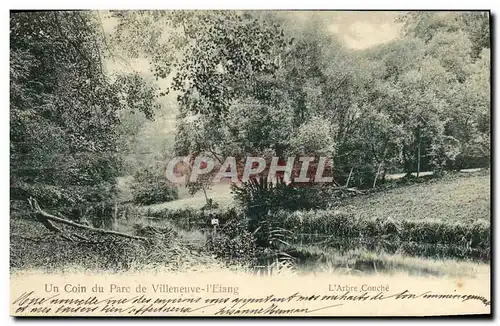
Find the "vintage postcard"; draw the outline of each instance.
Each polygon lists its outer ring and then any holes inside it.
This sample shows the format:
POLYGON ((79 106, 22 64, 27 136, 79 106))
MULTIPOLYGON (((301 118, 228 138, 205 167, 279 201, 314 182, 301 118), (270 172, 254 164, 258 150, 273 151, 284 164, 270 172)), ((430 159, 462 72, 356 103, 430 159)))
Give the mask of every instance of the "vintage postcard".
POLYGON ((10 312, 12 316, 238 317, 395 316, 491 315, 491 74, 490 13, 486 11, 292 11, 98 10, 94 11, 10 11, 10 312))

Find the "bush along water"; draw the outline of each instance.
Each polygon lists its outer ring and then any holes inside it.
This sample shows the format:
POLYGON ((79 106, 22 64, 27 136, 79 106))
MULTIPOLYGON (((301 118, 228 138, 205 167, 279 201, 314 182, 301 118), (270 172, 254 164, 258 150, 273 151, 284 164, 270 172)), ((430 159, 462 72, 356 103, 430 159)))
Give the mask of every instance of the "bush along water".
POLYGON ((274 224, 286 226, 290 233, 289 242, 296 244, 318 244, 343 250, 349 250, 362 246, 371 250, 381 250, 392 253, 396 252, 410 254, 416 256, 457 258, 461 259, 473 256, 482 260, 490 260, 491 239, 490 222, 479 220, 472 222, 450 222, 435 220, 411 220, 375 219, 358 218, 352 213, 330 210, 314 210, 293 212, 281 211, 273 214, 274 224))

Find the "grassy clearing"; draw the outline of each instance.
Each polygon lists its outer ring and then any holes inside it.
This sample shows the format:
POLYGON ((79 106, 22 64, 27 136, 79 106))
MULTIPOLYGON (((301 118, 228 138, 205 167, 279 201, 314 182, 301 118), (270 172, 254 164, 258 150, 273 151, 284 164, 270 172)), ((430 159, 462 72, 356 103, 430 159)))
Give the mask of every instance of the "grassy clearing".
POLYGON ((446 178, 423 184, 416 184, 392 189, 385 192, 379 192, 366 196, 353 197, 342 204, 343 209, 355 213, 357 217, 370 219, 376 218, 400 220, 429 219, 449 221, 473 222, 479 220, 490 221, 490 175, 485 174, 446 178))
MULTIPOLYGON (((206 204, 206 200, 202 190, 192 195, 187 194, 185 190, 180 190, 180 199, 164 203, 147 206, 143 208, 155 211, 160 211, 166 209, 170 209, 172 210, 189 208, 198 209, 202 208, 206 204)), ((207 191, 207 196, 212 199, 219 204, 219 206, 223 208, 230 207, 234 205, 234 203, 229 184, 217 184, 207 191)))

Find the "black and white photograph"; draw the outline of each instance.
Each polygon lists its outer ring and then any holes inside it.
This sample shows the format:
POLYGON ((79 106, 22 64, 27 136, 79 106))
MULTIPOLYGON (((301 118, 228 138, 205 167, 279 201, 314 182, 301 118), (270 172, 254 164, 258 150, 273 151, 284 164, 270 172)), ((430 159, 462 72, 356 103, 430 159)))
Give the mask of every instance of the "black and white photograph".
POLYGON ((12 316, 176 316, 249 317, 490 315, 492 254, 492 159, 491 20, 490 10, 439 10, 401 11, 379 10, 120 10, 11 10, 9 14, 10 220, 10 312, 12 316))

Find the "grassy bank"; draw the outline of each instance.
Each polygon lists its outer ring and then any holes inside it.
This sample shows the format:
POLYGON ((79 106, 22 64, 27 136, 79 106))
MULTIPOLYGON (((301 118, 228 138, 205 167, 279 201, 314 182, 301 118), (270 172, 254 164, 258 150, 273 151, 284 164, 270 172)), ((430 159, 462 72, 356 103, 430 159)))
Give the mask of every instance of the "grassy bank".
POLYGON ((400 220, 436 220, 460 222, 474 222, 478 220, 490 221, 490 202, 491 198, 490 181, 491 175, 487 171, 471 174, 456 174, 420 184, 413 184, 367 195, 350 198, 342 203, 343 210, 354 212, 359 218, 370 219, 376 218, 400 220))
MULTIPOLYGON (((483 173, 432 180, 427 182, 402 186, 342 200, 333 209, 312 211, 278 212, 269 217, 273 226, 286 229, 287 233, 282 250, 292 256, 297 270, 315 270, 325 268, 340 272, 347 268, 354 271, 390 273, 392 269, 405 270, 423 274, 456 273, 456 266, 460 266, 461 273, 473 273, 471 266, 487 266, 490 258, 490 176, 483 173), (433 268, 419 268, 430 262, 433 268)), ((243 219, 242 212, 236 209, 219 209, 202 211, 198 209, 137 209, 133 219, 121 220, 117 227, 120 232, 151 237, 152 241, 144 244, 133 240, 106 236, 96 236, 81 230, 77 231, 89 241, 73 242, 47 231, 40 222, 21 216, 11 217, 11 266, 15 269, 35 268, 56 269, 75 266, 87 269, 128 270, 151 266, 172 270, 185 270, 201 264, 216 265, 225 263, 207 248, 206 244, 213 230, 210 224, 211 218, 218 218, 221 224, 217 231, 223 233, 226 221, 243 219)))
MULTIPOLYGON (((303 211, 283 211, 273 214, 267 218, 275 228, 283 228, 287 230, 285 242, 293 246, 307 244, 333 249, 343 252, 358 248, 379 252, 425 257, 490 260, 490 175, 484 172, 473 174, 455 174, 439 179, 433 179, 409 185, 398 185, 388 189, 337 201, 335 209, 303 211)), ((165 209, 161 210, 147 209, 147 215, 160 221, 167 220, 184 229, 210 229, 210 218, 218 218, 222 226, 227 220, 241 218, 242 213, 232 209, 221 209, 209 211, 204 211, 188 208, 175 210, 165 209)))

